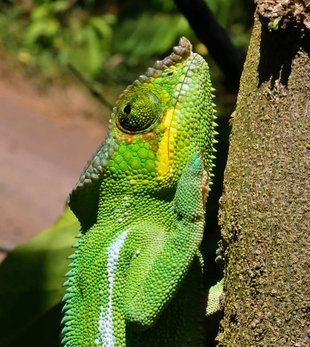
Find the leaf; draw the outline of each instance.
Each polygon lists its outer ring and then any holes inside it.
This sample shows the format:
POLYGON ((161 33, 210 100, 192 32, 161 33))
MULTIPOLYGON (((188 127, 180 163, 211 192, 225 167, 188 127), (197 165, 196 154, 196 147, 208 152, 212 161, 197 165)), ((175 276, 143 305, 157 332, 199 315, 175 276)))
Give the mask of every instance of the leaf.
POLYGON ((40 37, 45 37, 50 38, 54 36, 58 32, 59 26, 59 22, 56 20, 52 18, 45 18, 47 19, 35 21, 29 26, 25 36, 25 43, 28 47, 29 46, 33 45, 40 37))
POLYGON ((92 17, 89 19, 89 23, 96 29, 102 38, 106 39, 106 40, 111 38, 113 33, 113 29, 112 25, 114 24, 116 20, 115 16, 111 15, 107 15, 102 17, 96 16, 92 17))
POLYGON ((78 234, 80 226, 72 211, 67 207, 54 225, 39 234, 29 241, 19 246, 11 252, 8 255, 0 265, 0 346, 7 346, 58 346, 58 340, 60 329, 60 301, 65 291, 63 284, 65 280, 64 274, 68 271, 68 256, 73 253, 72 246, 76 241, 74 236, 78 234))
POLYGON ((30 18, 32 22, 33 21, 40 20, 46 18, 48 15, 49 17, 50 9, 50 4, 48 3, 43 3, 43 4, 35 6, 31 12, 30 18))
POLYGON ((50 5, 50 10, 55 13, 59 12, 63 12, 72 6, 72 2, 70 1, 65 0, 61 0, 59 1, 53 1, 50 5))
POLYGON ((103 63, 102 58, 100 41, 95 30, 91 27, 87 27, 87 39, 88 47, 87 51, 88 55, 88 69, 91 74, 94 75, 99 72, 101 68, 103 63))

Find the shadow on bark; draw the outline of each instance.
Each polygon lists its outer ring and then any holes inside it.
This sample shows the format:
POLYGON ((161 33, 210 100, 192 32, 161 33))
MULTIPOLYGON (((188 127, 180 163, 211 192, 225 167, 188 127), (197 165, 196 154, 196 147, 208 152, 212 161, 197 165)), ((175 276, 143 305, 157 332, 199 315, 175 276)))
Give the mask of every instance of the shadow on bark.
POLYGON ((265 26, 262 30, 260 49, 260 59, 258 67, 259 79, 258 89, 264 82, 271 80, 270 82, 272 89, 275 87, 275 82, 279 80, 282 85, 287 86, 289 77, 291 73, 291 67, 292 61, 300 48, 309 54, 310 54, 310 49, 309 45, 310 39, 309 31, 304 32, 304 34, 301 34, 300 29, 295 27, 270 31, 265 26))

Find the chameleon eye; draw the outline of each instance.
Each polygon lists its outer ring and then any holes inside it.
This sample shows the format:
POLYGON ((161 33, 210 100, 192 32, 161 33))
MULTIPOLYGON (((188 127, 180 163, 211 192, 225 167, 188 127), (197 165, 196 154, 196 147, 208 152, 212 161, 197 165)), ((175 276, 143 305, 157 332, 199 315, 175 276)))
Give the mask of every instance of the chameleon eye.
POLYGON ((126 132, 138 132, 142 130, 146 129, 157 120, 160 114, 160 107, 158 97, 151 93, 147 92, 137 92, 130 95, 126 95, 126 98, 119 106, 117 114, 117 121, 118 127, 122 130, 126 132))

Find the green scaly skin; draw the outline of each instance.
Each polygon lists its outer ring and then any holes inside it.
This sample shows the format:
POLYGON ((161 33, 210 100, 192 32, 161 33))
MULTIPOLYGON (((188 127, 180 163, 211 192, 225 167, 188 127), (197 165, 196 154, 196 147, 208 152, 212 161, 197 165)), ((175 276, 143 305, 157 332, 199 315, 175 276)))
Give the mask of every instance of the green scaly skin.
POLYGON ((169 57, 159 61, 121 94, 112 113, 108 135, 86 166, 76 186, 69 197, 69 205, 81 223, 81 232, 76 252, 70 257, 73 261, 68 275, 63 322, 63 346, 203 346, 204 336, 201 326, 208 305, 207 313, 214 312, 219 290, 216 286, 213 299, 211 289, 208 304, 202 279, 202 262, 199 250, 204 228, 205 203, 212 174, 213 144, 215 140, 214 105, 212 101, 212 90, 207 63, 199 55, 192 52, 190 42, 185 38, 181 38, 180 42, 169 57))

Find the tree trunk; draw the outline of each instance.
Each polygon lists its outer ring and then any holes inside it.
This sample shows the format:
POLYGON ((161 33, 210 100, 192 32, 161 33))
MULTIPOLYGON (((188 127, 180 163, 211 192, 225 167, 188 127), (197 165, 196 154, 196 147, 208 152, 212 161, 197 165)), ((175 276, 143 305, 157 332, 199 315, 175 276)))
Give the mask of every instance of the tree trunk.
POLYGON ((224 314, 218 337, 221 346, 309 346, 309 301, 310 295, 309 274, 309 222, 310 208, 309 169, 310 155, 309 126, 310 104, 310 40, 309 31, 305 25, 285 22, 285 27, 279 28, 276 22, 273 31, 268 31, 264 18, 256 15, 254 27, 241 81, 236 110, 232 118, 232 132, 230 138, 230 147, 224 182, 224 192, 221 199, 220 220, 222 235, 223 256, 225 261, 224 314))

